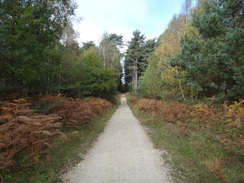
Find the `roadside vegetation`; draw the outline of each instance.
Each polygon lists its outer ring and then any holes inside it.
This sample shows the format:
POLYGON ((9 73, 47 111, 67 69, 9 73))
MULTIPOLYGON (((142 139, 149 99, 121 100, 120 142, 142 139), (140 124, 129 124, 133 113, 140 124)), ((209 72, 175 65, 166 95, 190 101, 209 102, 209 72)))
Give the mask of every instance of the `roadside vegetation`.
POLYGON ((131 96, 128 100, 131 108, 142 124, 148 128, 148 132, 156 148, 160 149, 164 152, 163 156, 171 169, 172 174, 176 182, 184 182, 188 183, 201 182, 243 182, 244 178, 243 174, 244 164, 243 124, 244 117, 243 112, 243 101, 227 108, 226 104, 222 106, 210 107, 205 104, 198 104, 192 105, 175 101, 161 101, 153 99, 137 99, 131 96))
POLYGON ((106 120, 116 106, 116 97, 122 85, 120 80, 122 69, 120 62, 122 55, 119 50, 123 43, 123 36, 105 32, 97 45, 92 41, 77 43, 78 34, 74 31, 72 22, 80 19, 74 15, 77 6, 73 0, 48 0, 44 1, 20 0, 11 1, 3 0, 0 4, 0 119, 0 182, 47 182, 58 181, 58 173, 63 166, 74 157, 77 158, 80 150, 83 154, 103 129, 106 120))
POLYGON ((64 168, 80 161, 82 157, 91 146, 98 136, 103 130, 106 123, 117 107, 117 100, 114 105, 110 102, 103 99, 95 98, 75 99, 58 95, 54 96, 47 96, 35 98, 35 101, 30 102, 25 99, 20 99, 9 102, 1 102, 2 109, 0 118, 1 122, 0 135, 1 141, 0 148, 1 152, 0 161, 0 173, 2 181, 7 182, 51 182, 60 181, 60 176, 61 170, 66 170, 64 168), (34 110, 31 108, 38 108, 38 110, 34 110))
POLYGON ((134 32, 133 37, 130 42, 125 57, 125 84, 133 96, 129 100, 135 113, 142 123, 149 128, 149 132, 157 148, 166 150, 165 156, 172 168, 172 173, 178 182, 240 182, 244 182, 243 171, 244 167, 244 96, 244 71, 243 52, 244 48, 243 37, 244 33, 243 20, 243 1, 237 0, 198 0, 194 2, 190 0, 185 0, 180 13, 172 18, 164 32, 159 37, 155 45, 145 59, 146 54, 143 50, 143 36, 134 32))

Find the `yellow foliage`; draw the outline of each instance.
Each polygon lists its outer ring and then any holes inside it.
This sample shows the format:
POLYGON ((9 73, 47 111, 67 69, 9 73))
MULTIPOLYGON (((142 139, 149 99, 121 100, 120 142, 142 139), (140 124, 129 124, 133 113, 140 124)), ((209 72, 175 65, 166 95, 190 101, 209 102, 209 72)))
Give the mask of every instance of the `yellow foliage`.
POLYGON ((229 117, 236 115, 240 116, 244 116, 244 100, 239 101, 241 102, 236 102, 235 100, 234 104, 230 105, 227 113, 229 117))
POLYGON ((204 110, 208 109, 208 106, 204 104, 196 104, 198 105, 194 105, 193 108, 200 111, 204 111, 204 110))

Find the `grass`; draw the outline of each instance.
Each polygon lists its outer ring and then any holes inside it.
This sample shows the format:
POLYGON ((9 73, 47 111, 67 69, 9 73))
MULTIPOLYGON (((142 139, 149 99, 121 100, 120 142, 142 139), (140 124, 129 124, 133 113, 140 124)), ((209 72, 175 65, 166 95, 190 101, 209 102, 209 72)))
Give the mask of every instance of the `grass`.
POLYGON ((61 100, 58 100, 52 103, 47 104, 45 103, 39 103, 35 105, 32 106, 32 109, 39 113, 44 114, 49 114, 52 109, 61 105, 61 100))
MULTIPOLYGON (((25 159, 24 153, 20 154, 16 157, 19 167, 14 173, 6 173, 0 176, 0 182, 2 183, 1 179, 3 179, 5 183, 11 183, 15 182, 22 183, 42 183, 46 182, 53 183, 62 182, 60 176, 71 167, 80 162, 96 140, 99 134, 103 131, 106 124, 118 106, 116 103, 109 111, 105 112, 102 116, 98 116, 94 117, 87 123, 77 128, 72 128, 74 129, 64 127, 62 130, 63 135, 56 138, 47 150, 48 157, 47 155, 43 160, 43 164, 34 165, 26 168, 24 166, 21 162, 25 159), (45 161, 48 162, 50 163, 45 163, 45 161)), ((31 158, 30 162, 44 158, 45 157, 38 156, 31 158)))
POLYGON ((203 131, 195 132, 185 135, 182 133, 182 129, 176 124, 168 123, 163 121, 158 117, 146 112, 142 112, 134 108, 132 104, 129 101, 128 103, 134 114, 148 130, 148 132, 156 148, 164 151, 163 157, 168 165, 171 167, 171 173, 175 182, 198 183, 198 182, 205 183, 222 183, 226 182, 235 183, 243 183, 244 179, 243 168, 244 170, 243 157, 230 154, 218 141, 214 141, 213 138, 209 138, 208 134, 203 131))

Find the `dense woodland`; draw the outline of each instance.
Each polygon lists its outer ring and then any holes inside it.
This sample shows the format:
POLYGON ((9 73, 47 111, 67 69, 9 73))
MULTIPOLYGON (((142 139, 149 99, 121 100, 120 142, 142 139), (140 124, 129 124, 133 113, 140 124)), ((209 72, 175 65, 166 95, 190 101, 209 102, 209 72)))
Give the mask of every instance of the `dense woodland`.
POLYGON ((138 30, 134 31, 133 36, 127 45, 127 52, 123 55, 120 51, 123 46, 123 36, 105 33, 97 46, 91 41, 80 45, 76 42, 77 35, 72 26, 76 5, 69 1, 44 1, 1 1, 0 54, 1 69, 0 73, 1 77, 0 86, 2 95, 17 92, 25 95, 45 93, 68 93, 73 96, 96 96, 106 98, 111 98, 115 95, 117 90, 123 91, 132 89, 137 92, 138 96, 145 97, 163 99, 175 98, 181 100, 209 97, 216 97, 220 100, 230 99, 237 100, 243 96, 244 90, 243 86, 244 80, 243 55, 243 2, 238 0, 218 1, 213 0, 209 1, 199 0, 193 9, 191 0, 186 0, 179 15, 174 15, 167 28, 158 39, 146 40, 146 36, 138 30), (125 88, 122 88, 121 78, 123 69, 120 63, 124 55, 125 65, 124 72, 125 88))
POLYGON ((106 98, 111 98, 115 95, 120 83, 120 77, 122 70, 120 63, 121 55, 119 49, 122 44, 122 36, 114 34, 110 34, 104 33, 98 46, 91 42, 84 43, 81 47, 76 41, 77 35, 72 27, 72 19, 74 19, 74 10, 76 5, 67 0, 57 1, 50 0, 44 1, 31 1, 19 0, 17 1, 0 1, 0 19, 1 23, 0 32, 0 58, 1 66, 0 71, 1 79, 0 84, 1 94, 9 94, 18 92, 23 95, 28 95, 50 93, 64 93, 73 96, 94 96, 106 98))
POLYGON ((186 100, 198 98, 214 97, 222 101, 227 99, 232 100, 237 100, 242 98, 244 93, 244 59, 243 55, 244 51, 244 42, 243 1, 235 0, 199 0, 195 8, 191 8, 191 0, 186 0, 179 15, 175 15, 170 22, 167 28, 159 38, 156 44, 145 42, 145 37, 137 31, 135 31, 129 45, 125 58, 126 68, 125 70, 127 83, 130 83, 140 97, 156 98, 161 99, 171 99, 186 100), (144 47, 148 47, 146 52, 144 47))
MULTIPOLYGON (((0 7, 0 108, 0 182, 38 182, 42 179, 47 180, 46 176, 51 172, 46 165, 53 161, 52 172, 58 170, 55 164, 59 162, 61 168, 62 161, 57 156, 58 162, 50 155, 53 149, 63 147, 72 140, 76 141, 79 134, 88 134, 87 139, 80 138, 80 142, 91 143, 100 128, 88 124, 94 117, 106 113, 116 102, 115 96, 122 85, 121 78, 122 68, 120 62, 122 56, 120 49, 124 43, 122 35, 104 33, 98 45, 91 41, 79 45, 76 39, 78 35, 73 28, 72 23, 76 18, 74 12, 76 5, 70 0, 46 0, 42 1, 28 0, 0 0, 0 7), (38 173, 37 180, 31 180, 38 173), (10 173, 16 173, 15 177, 10 173)), ((64 150, 61 154, 65 154, 68 150, 64 150)), ((102 125, 98 125, 102 130, 102 125)))
POLYGON ((243 138, 244 110, 244 20, 243 12, 244 6, 243 1, 237 0, 198 0, 196 6, 192 7, 192 0, 185 0, 180 14, 173 17, 165 31, 160 36, 157 41, 153 40, 145 41, 145 36, 138 31, 134 32, 125 56, 125 74, 126 88, 132 91, 134 96, 129 100, 134 108, 140 111, 137 118, 150 129, 152 138, 157 147, 170 153, 170 165, 176 168, 175 178, 182 173, 181 181, 186 182, 243 182, 244 178, 239 170, 243 168, 243 161, 244 143, 243 138), (203 176, 205 167, 216 177, 210 180, 203 176), (180 158, 176 161, 178 152, 180 158), (188 167, 200 167, 192 169, 188 167))

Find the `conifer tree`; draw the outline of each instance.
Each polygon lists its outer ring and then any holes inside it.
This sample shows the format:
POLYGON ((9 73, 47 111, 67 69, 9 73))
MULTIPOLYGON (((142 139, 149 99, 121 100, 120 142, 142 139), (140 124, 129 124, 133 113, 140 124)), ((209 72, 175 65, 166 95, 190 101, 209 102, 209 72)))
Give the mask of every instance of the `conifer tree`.
POLYGON ((203 11, 194 13, 192 18, 194 26, 198 29, 200 36, 198 37, 193 37, 189 35, 184 36, 181 41, 181 53, 174 57, 171 61, 172 66, 179 66, 187 72, 186 79, 189 86, 198 90, 200 96, 208 96, 219 95, 219 94, 230 97, 235 97, 240 96, 244 93, 244 89, 243 85, 244 81, 244 67, 243 63, 244 41, 243 18, 242 8, 243 6, 243 1, 221 0, 219 1, 213 0, 211 1, 206 1, 203 5, 203 11))
POLYGON ((156 46, 156 40, 154 39, 149 40, 145 41, 145 36, 141 34, 142 33, 138 30, 137 30, 133 32, 133 37, 129 43, 128 48, 126 52, 125 59, 125 80, 127 84, 131 83, 134 90, 137 88, 138 84, 139 77, 141 77, 145 71, 147 67, 147 60, 149 56, 154 50, 156 46))

